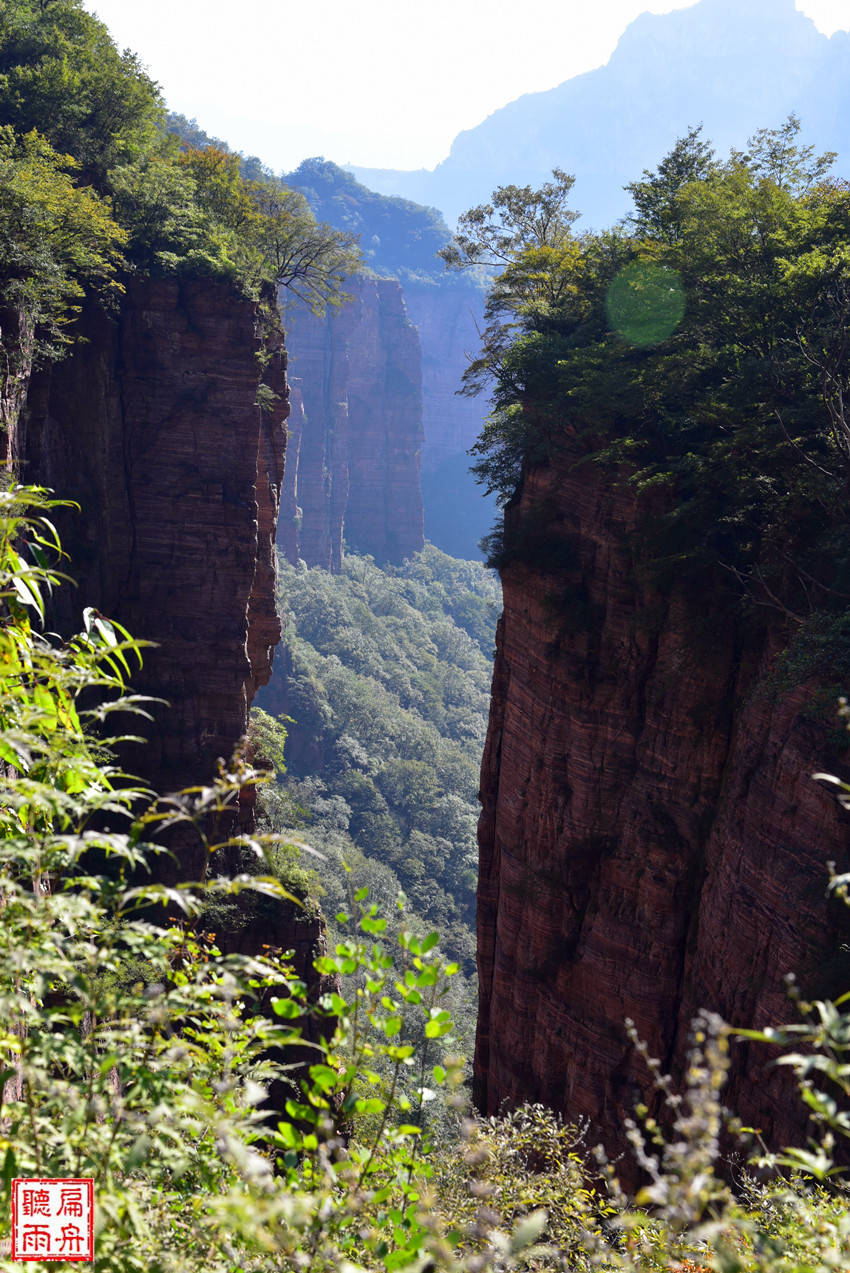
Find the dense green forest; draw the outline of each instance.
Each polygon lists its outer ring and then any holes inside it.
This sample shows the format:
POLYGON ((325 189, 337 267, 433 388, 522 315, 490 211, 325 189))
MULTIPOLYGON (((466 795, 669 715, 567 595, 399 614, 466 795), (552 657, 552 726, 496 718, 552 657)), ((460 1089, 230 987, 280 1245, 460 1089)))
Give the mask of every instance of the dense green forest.
POLYGON ((283 181, 304 195, 317 219, 357 236, 365 263, 377 273, 399 278, 403 282, 412 281, 441 283, 446 277, 437 253, 449 242, 450 234, 441 215, 436 209, 423 207, 408 200, 377 195, 337 165, 323 159, 307 159, 295 170, 282 176, 283 181))
MULTIPOLYGON (((329 855, 320 875, 330 915, 343 903, 341 859, 362 861, 361 874, 382 899, 391 902, 401 889, 424 922, 440 928, 447 947, 471 974, 475 956, 474 927, 478 769, 486 730, 495 625, 500 606, 498 581, 478 563, 454 560, 430 545, 402 568, 378 568, 371 559, 346 554, 340 575, 280 562, 279 598, 285 625, 285 712, 290 715, 286 788, 297 805, 308 811, 307 839, 329 855)), ((260 703, 275 703, 275 687, 260 703)))

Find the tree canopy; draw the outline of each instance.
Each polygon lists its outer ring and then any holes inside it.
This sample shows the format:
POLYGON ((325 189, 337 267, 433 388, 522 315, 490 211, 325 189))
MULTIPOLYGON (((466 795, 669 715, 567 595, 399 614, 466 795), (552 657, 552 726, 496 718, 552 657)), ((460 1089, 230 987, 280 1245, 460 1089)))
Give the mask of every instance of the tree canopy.
MULTIPOLYGON (((727 577, 800 620, 843 590, 850 560, 850 532, 844 533, 850 433, 844 405, 848 390, 847 323, 850 312, 850 189, 828 175, 833 158, 796 145, 799 123, 792 117, 780 129, 760 131, 743 151, 720 161, 693 128, 658 166, 629 187, 636 204, 633 218, 605 233, 573 235, 573 214, 562 204, 554 243, 543 259, 533 213, 552 192, 522 192, 530 217, 510 224, 496 243, 506 260, 492 287, 482 351, 467 373, 471 388, 491 387, 491 414, 476 448, 478 477, 507 502, 521 485, 524 466, 563 456, 601 461, 642 490, 666 493, 644 528, 644 549, 656 569, 684 574, 723 567, 727 577)), ((454 261, 493 251, 493 230, 479 208, 465 218, 454 261)), ((555 183, 565 199, 570 183, 557 173, 555 183)))
POLYGON ((104 24, 84 9, 81 0, 0 0, 0 291, 3 364, 0 368, 0 422, 6 427, 19 408, 22 389, 34 358, 58 356, 70 338, 71 324, 85 294, 108 301, 121 293, 123 278, 132 271, 210 275, 227 279, 253 297, 269 286, 287 289, 318 311, 345 299, 344 281, 360 264, 351 236, 317 223, 302 195, 282 185, 255 162, 250 176, 241 170, 240 159, 221 146, 192 147, 168 130, 160 91, 131 52, 118 52, 104 24))
POLYGON ((71 156, 58 154, 36 130, 20 136, 8 125, 0 125, 0 322, 3 360, 0 366, 0 425, 7 428, 17 411, 31 360, 39 354, 56 356, 68 339, 67 329, 87 288, 109 298, 121 290, 119 275, 127 233, 115 222, 109 201, 89 187, 78 185, 74 179, 78 166, 71 156))
POLYGON ((38 130, 58 152, 73 155, 80 166, 82 183, 103 185, 111 167, 136 160, 156 144, 164 114, 159 88, 130 51, 119 52, 103 23, 84 9, 81 0, 2 0, 0 7, 0 113, 18 134, 38 130))
POLYGON ((8 128, 7 145, 24 136, 40 137, 60 160, 67 178, 116 217, 125 233, 125 265, 151 270, 183 269, 228 275, 252 291, 264 281, 287 287, 299 286, 314 306, 339 301, 342 277, 357 267, 351 237, 317 225, 304 198, 281 184, 255 162, 249 175, 241 170, 241 159, 198 133, 199 146, 166 129, 166 115, 159 89, 130 51, 118 52, 104 24, 84 9, 80 0, 2 0, 0 32, 0 116, 8 128))

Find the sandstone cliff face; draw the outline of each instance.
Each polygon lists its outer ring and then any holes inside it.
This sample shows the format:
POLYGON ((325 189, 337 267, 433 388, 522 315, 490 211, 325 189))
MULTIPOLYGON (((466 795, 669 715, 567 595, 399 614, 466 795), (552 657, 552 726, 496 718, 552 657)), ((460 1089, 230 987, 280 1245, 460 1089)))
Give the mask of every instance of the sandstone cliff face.
POLYGON ((248 709, 256 689, 270 678, 272 652, 281 632, 274 599, 276 522, 284 467, 284 421, 288 402, 281 328, 227 286, 212 281, 131 281, 119 313, 113 319, 92 308, 81 320, 83 340, 66 360, 34 376, 14 441, 23 480, 42 483, 80 504, 81 512, 61 514, 61 531, 78 589, 60 589, 55 623, 61 629, 77 629, 82 605, 94 605, 126 626, 136 637, 155 642, 132 688, 167 700, 169 707, 154 707, 146 745, 130 750, 125 763, 160 793, 210 780, 218 757, 227 757, 246 728, 248 709), (260 377, 278 397, 272 411, 263 412, 255 405, 260 377), (262 372, 256 356, 263 346, 269 360, 262 372))
POLYGON ((424 436, 422 463, 424 472, 429 473, 438 468, 446 459, 466 453, 480 434, 485 409, 481 399, 462 397, 457 394, 470 357, 480 346, 480 331, 483 327, 483 293, 459 278, 455 287, 407 281, 403 288, 408 315, 418 330, 422 348, 423 414, 424 436))
POLYGON ((421 354, 417 334, 406 315, 400 285, 394 280, 360 278, 349 281, 352 302, 320 319, 301 308, 287 311, 287 327, 293 379, 303 405, 294 422, 299 438, 297 466, 291 467, 287 480, 294 483, 281 524, 280 543, 289 558, 337 571, 341 562, 343 536, 353 550, 374 555, 377 561, 398 563, 420 550, 424 542, 420 470, 422 438, 421 354))
MULTIPOLYGON (((528 1099, 542 1101, 571 1117, 587 1116, 611 1147, 622 1147, 622 1120, 647 1093, 646 1073, 622 1026, 628 1016, 664 1066, 681 1075, 690 1020, 700 1007, 717 1011, 734 1024, 761 1026, 794 1018, 783 978, 794 971, 808 992, 836 992, 845 971, 833 966, 847 926, 843 908, 826 900, 827 861, 847 861, 848 818, 810 777, 814 770, 841 771, 832 731, 807 715, 812 685, 772 695, 758 682, 772 664, 781 634, 743 632, 734 604, 677 593, 662 596, 637 580, 625 536, 637 517, 632 496, 598 468, 563 466, 529 472, 520 499, 506 511, 506 549, 531 541, 532 551, 503 568, 504 610, 498 633, 490 726, 482 770, 479 905, 480 1012, 475 1064, 475 1101, 487 1112, 528 1099), (535 556, 534 541, 547 546, 548 563, 535 556)), ((803 1135, 805 1117, 766 1047, 735 1045, 728 1104, 775 1145, 803 1135)))
POLYGON ((479 351, 483 326, 483 292, 463 276, 443 278, 439 286, 433 283, 405 281, 404 292, 408 313, 418 329, 422 347, 423 409, 424 439, 422 458, 422 478, 425 530, 428 539, 448 554, 467 559, 479 559, 479 542, 490 529, 499 511, 492 497, 486 497, 468 469, 472 461, 468 453, 481 432, 487 407, 481 396, 472 398, 458 394, 469 359, 479 351))

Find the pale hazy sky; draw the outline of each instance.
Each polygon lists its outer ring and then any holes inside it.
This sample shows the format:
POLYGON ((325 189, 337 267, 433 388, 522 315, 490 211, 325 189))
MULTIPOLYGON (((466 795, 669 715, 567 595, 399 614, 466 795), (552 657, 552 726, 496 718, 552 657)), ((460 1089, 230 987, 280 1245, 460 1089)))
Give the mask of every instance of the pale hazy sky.
MULTIPOLYGON (((626 25, 644 10, 661 13, 690 6, 695 0, 236 0, 86 0, 86 6, 105 21, 119 46, 134 49, 159 83, 171 108, 197 120, 205 130, 279 171, 292 169, 304 158, 320 155, 339 163, 400 168, 432 167, 446 156, 454 136, 523 93, 545 89, 606 62, 626 25)), ((813 19, 823 33, 850 28, 850 0, 797 0, 796 7, 813 19)))

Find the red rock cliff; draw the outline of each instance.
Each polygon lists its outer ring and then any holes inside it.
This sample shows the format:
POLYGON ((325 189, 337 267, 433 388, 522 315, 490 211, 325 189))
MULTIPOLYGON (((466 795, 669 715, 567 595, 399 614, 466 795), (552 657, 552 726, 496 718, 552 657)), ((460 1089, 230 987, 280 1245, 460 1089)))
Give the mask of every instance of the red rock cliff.
MULTIPOLYGON (((503 567, 504 613, 499 627, 490 724, 482 770, 479 907, 480 1012, 475 1064, 475 1097, 480 1109, 494 1113, 504 1102, 541 1101, 573 1118, 586 1115, 611 1147, 622 1147, 622 1120, 645 1093, 646 1076, 622 1025, 627 1016, 667 1068, 680 1075, 690 1020, 701 1006, 717 1011, 734 1024, 760 1026, 794 1019, 782 979, 791 971, 814 993, 848 988, 836 959, 847 924, 843 908, 826 900, 827 861, 847 862, 848 819, 810 776, 815 769, 840 770, 832 731, 809 716, 811 685, 770 696, 762 681, 782 638, 778 615, 775 632, 745 633, 733 604, 710 596, 660 595, 637 577, 626 537, 636 518, 634 496, 598 467, 564 465, 528 473, 520 497, 506 512, 505 549, 523 557, 503 567)), ((784 1073, 772 1067, 767 1048, 735 1046, 728 1104, 774 1143, 800 1143, 805 1120, 784 1073)))
POLYGON ((165 698, 170 706, 156 709, 146 745, 127 755, 128 766, 161 792, 209 780, 219 756, 227 757, 246 728, 248 709, 256 689, 270 678, 272 652, 281 632, 274 599, 276 521, 283 475, 287 395, 281 326, 225 285, 211 281, 131 281, 119 313, 111 318, 92 308, 82 317, 81 342, 66 360, 35 376, 14 442, 23 480, 39 482, 78 502, 82 512, 62 516, 62 537, 71 559, 68 570, 80 587, 60 590, 57 624, 78 627, 80 606, 91 603, 126 625, 134 635, 157 643, 133 683, 135 691, 165 698), (278 396, 271 411, 261 411, 256 404, 260 378, 278 396), (268 360, 261 372, 257 354, 268 360))
POLYGON ((420 468, 422 440, 421 354, 418 337, 406 314, 400 286, 396 281, 365 277, 349 280, 350 303, 320 319, 301 308, 286 313, 292 375, 304 408, 294 421, 299 437, 297 468, 290 468, 286 484, 293 483, 281 522, 280 543, 288 558, 338 571, 341 559, 343 536, 353 550, 374 555, 377 561, 398 563, 420 550, 424 542, 420 468))

